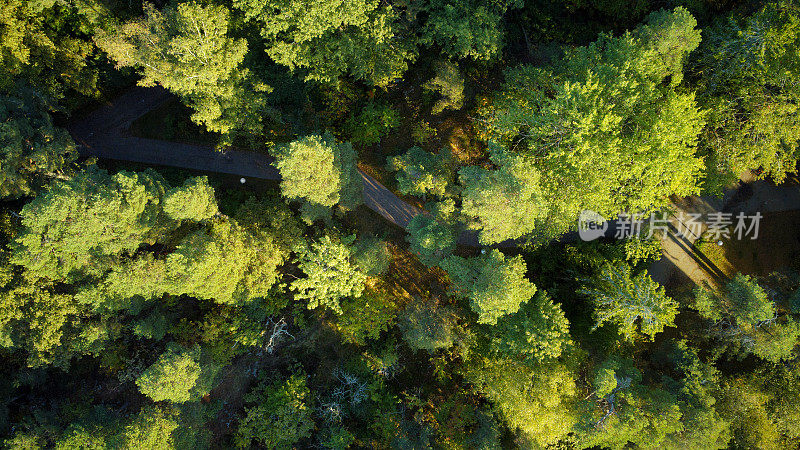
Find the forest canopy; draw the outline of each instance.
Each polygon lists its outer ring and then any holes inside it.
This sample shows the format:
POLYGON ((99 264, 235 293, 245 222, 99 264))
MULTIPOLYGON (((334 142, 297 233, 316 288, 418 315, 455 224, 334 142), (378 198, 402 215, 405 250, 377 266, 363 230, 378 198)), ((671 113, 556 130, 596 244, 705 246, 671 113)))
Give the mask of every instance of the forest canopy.
POLYGON ((461 0, 0 0, 0 447, 14 449, 377 448, 784 449, 800 447, 800 181, 800 7, 792 0, 461 0), (608 233, 587 238, 578 222, 586 211, 610 220, 608 233), (744 213, 763 221, 742 228, 744 213), (691 228, 699 217, 719 222, 691 228))

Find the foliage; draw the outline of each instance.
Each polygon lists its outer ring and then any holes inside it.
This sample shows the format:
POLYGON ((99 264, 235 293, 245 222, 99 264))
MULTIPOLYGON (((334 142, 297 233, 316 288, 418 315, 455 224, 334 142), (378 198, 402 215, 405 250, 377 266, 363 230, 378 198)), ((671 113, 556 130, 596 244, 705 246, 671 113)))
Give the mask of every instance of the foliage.
POLYGON ((373 85, 385 86, 398 77, 406 70, 408 62, 416 59, 416 46, 413 40, 401 38, 402 29, 397 12, 392 7, 373 0, 343 1, 315 1, 301 4, 288 0, 255 1, 251 0, 234 0, 234 6, 242 11, 246 19, 258 25, 265 44, 267 54, 275 61, 293 70, 304 69, 306 80, 332 84, 340 77, 348 74, 373 85))
POLYGON ((398 190, 403 194, 425 196, 429 194, 440 197, 444 197, 452 177, 452 173, 447 165, 446 159, 440 155, 427 152, 418 147, 412 147, 403 154, 395 157, 390 158, 388 166, 390 170, 396 171, 398 190))
POLYGON ((194 389, 201 374, 201 368, 199 362, 200 351, 199 347, 188 350, 173 346, 160 355, 158 359, 139 376, 136 383, 140 391, 155 401, 167 401, 175 403, 180 403, 195 399, 194 389))
POLYGON ((780 436, 776 424, 769 415, 766 404, 770 399, 769 393, 762 390, 755 380, 749 379, 730 379, 723 385, 720 397, 719 413, 730 422, 732 433, 731 447, 740 448, 763 448, 776 449, 781 448, 778 443, 780 436))
POLYGON ((403 338, 410 347, 415 350, 421 350, 434 351, 438 349, 445 349, 452 346, 455 338, 454 334, 455 318, 452 311, 435 303, 415 303, 409 304, 403 313, 400 326, 403 331, 403 338))
POLYGON ((389 269, 391 255, 386 241, 373 236, 363 236, 355 242, 353 254, 354 263, 362 270, 364 274, 371 276, 379 276, 385 274, 389 269))
POLYGON ((641 262, 657 261, 663 255, 661 241, 657 235, 655 235, 648 239, 642 236, 638 236, 625 241, 625 247, 626 259, 632 266, 636 266, 641 262))
MULTIPOLYGON (((670 296, 695 309, 684 313, 642 269, 662 253, 658 239, 572 243, 573 235, 548 243, 573 227, 578 213, 589 208, 606 217, 662 210, 702 190, 712 194, 747 170, 766 183, 788 180, 798 158, 799 7, 790 0, 759 2, 692 0, 666 2, 672 11, 646 0, 388 0, 188 0, 148 2, 109 0, 0 0, 0 216, 0 446, 12 448, 444 448, 779 449, 800 447, 799 276, 791 266, 763 278, 738 275, 689 292, 679 277, 669 281, 670 296), (281 178, 241 184, 225 175, 193 176, 181 169, 130 171, 141 164, 114 160, 76 165, 77 145, 59 125, 87 135, 82 107, 101 108, 90 115, 120 132, 164 92, 137 88, 115 101, 137 78, 143 86, 161 85, 180 101, 139 123, 161 121, 157 135, 178 137, 170 128, 195 121, 242 151, 270 151, 281 178), (367 164, 376 181, 395 176, 398 193, 422 197, 423 214, 401 214, 388 192, 369 199, 408 227, 404 231, 357 217, 365 188, 358 164, 367 164)), ((97 136, 79 149, 115 150, 114 135, 97 136)), ((219 170, 235 171, 236 159, 218 158, 219 170)))
POLYGON ((247 41, 228 36, 230 12, 222 5, 205 5, 191 1, 182 3, 159 10, 149 3, 144 3, 145 17, 114 28, 110 31, 99 30, 95 38, 98 45, 121 67, 135 67, 141 69, 144 78, 139 83, 147 87, 158 84, 180 96, 196 111, 191 118, 196 122, 205 125, 210 131, 222 133, 229 145, 233 133, 241 130, 252 133, 260 133, 260 116, 266 109, 264 95, 270 88, 253 79, 250 73, 242 64, 247 52, 247 41))
POLYGON ((407 227, 409 235, 405 238, 410 244, 411 251, 415 253, 424 264, 431 266, 437 265, 452 254, 456 247, 458 235, 458 229, 452 225, 431 215, 422 213, 417 215, 412 218, 407 227))
POLYGON ((534 368, 512 359, 495 359, 478 356, 468 362, 465 376, 470 383, 491 401, 496 409, 512 429, 518 429, 529 439, 539 446, 554 444, 563 436, 570 432, 577 420, 573 407, 577 391, 574 380, 574 374, 563 363, 551 363, 534 368))
POLYGON ((353 143, 365 145, 372 145, 380 142, 381 138, 389 134, 392 129, 398 127, 400 120, 397 110, 388 105, 373 102, 369 102, 362 108, 358 114, 351 115, 347 122, 344 125, 344 129, 351 137, 353 143))
POLYGON ((471 219, 471 228, 480 230, 479 239, 482 244, 487 245, 521 237, 535 229, 539 220, 543 218, 546 214, 541 205, 544 201, 542 192, 539 187, 540 173, 521 158, 511 158, 496 171, 473 166, 464 167, 459 173, 463 190, 462 214, 471 219))
POLYGON ((469 300, 471 309, 478 314, 478 323, 495 324, 500 317, 517 312, 521 304, 529 300, 536 293, 536 287, 525 278, 526 264, 520 256, 507 258, 496 249, 484 255, 467 259, 457 256, 451 256, 440 263, 441 267, 449 274, 453 284, 452 290, 456 294, 469 300))
POLYGON ((125 441, 125 447, 138 450, 153 450, 174 448, 174 442, 173 433, 178 429, 179 425, 172 415, 157 407, 147 407, 139 412, 132 422, 125 429, 124 435, 125 441))
POLYGON ((143 243, 154 243, 164 229, 176 225, 164 217, 160 203, 165 191, 165 183, 162 177, 153 171, 138 173, 120 172, 112 176, 103 170, 92 168, 67 181, 57 182, 22 209, 23 228, 12 247, 13 251, 12 262, 25 267, 29 276, 56 279, 86 275, 99 275, 109 268, 114 258, 134 251, 143 243))
MULTIPOLYGON (((649 211, 666 205, 670 195, 684 196, 698 193, 703 160, 695 156, 695 148, 704 120, 692 94, 675 90, 682 79, 682 69, 689 53, 697 47, 701 37, 694 19, 684 8, 650 14, 646 24, 619 37, 603 35, 593 44, 568 51, 563 59, 546 69, 528 65, 508 70, 503 90, 483 110, 488 137, 498 140, 525 157, 525 163, 535 169, 537 177, 519 182, 541 192, 539 202, 548 219, 536 233, 545 237, 559 234, 572 225, 580 210, 591 209, 606 217, 612 217, 623 211, 649 211)), ((496 183, 506 187, 508 176, 496 183)), ((532 229, 529 224, 514 235, 532 229)), ((496 163, 504 166, 502 153, 496 163)))
POLYGON ((441 0, 431 0, 428 7, 428 19, 422 30, 423 40, 426 44, 437 44, 445 54, 455 59, 470 58, 477 60, 488 60, 497 57, 503 45, 503 33, 502 16, 510 5, 518 2, 503 0, 481 2, 473 0, 463 1, 441 0))
POLYGON ((557 358, 571 343, 569 331, 569 323, 560 307, 552 302, 549 296, 543 291, 539 291, 533 298, 521 306, 516 313, 506 315, 498 319, 497 323, 488 333, 491 338, 491 348, 500 355, 504 357, 510 357, 519 356, 529 361, 542 362, 551 358, 557 358))
POLYGON ((463 107, 464 99, 464 79, 456 65, 446 61, 436 61, 433 66, 436 76, 422 85, 423 89, 429 90, 440 94, 442 98, 437 101, 432 107, 431 113, 435 115, 440 113, 447 109, 458 110, 463 107))
POLYGON ((238 304, 266 296, 268 291, 279 277, 278 268, 288 257, 288 252, 279 248, 270 232, 254 233, 242 228, 232 221, 217 221, 207 228, 186 237, 166 259, 166 271, 169 278, 167 291, 177 294, 186 294, 205 299, 213 299, 221 303, 229 303, 238 304))
POLYGON ((796 171, 800 137, 798 133, 798 97, 800 93, 794 81, 800 73, 800 59, 794 50, 800 43, 797 30, 800 25, 800 10, 791 2, 767 2, 764 7, 742 21, 731 18, 709 28, 700 51, 696 69, 703 75, 700 82, 702 100, 712 112, 703 142, 712 153, 713 167, 710 171, 723 179, 709 181, 721 184, 727 179, 736 179, 743 171, 754 170, 759 178, 769 177, 780 183, 788 174, 796 171))
POLYGON ((625 339, 631 340, 635 337, 638 323, 640 331, 651 339, 665 327, 673 325, 678 304, 664 294, 664 288, 650 278, 649 274, 643 271, 633 277, 630 266, 625 263, 609 264, 604 266, 599 274, 590 280, 580 293, 588 297, 594 305, 595 329, 608 322, 616 325, 625 339))
POLYGON ((379 288, 366 288, 362 295, 356 298, 348 298, 341 302, 342 313, 337 318, 337 328, 347 340, 359 345, 365 345, 368 339, 374 340, 379 338, 381 333, 388 330, 394 322, 398 307, 389 293, 379 288))
POLYGON ((70 165, 75 161, 77 155, 74 143, 65 130, 55 127, 48 113, 48 105, 44 98, 33 91, 25 89, 21 91, 19 96, 0 96, 0 198, 17 198, 32 195, 51 179, 63 177, 72 173, 70 165))
POLYGON ((210 218, 219 213, 214 195, 214 189, 209 185, 207 177, 195 177, 186 181, 182 187, 172 189, 166 192, 163 201, 163 207, 166 214, 174 220, 202 220, 210 218))
POLYGON ((697 448, 707 448, 720 449, 727 448, 731 437, 729 423, 718 412, 716 395, 720 387, 721 375, 714 365, 704 362, 699 358, 697 350, 689 347, 685 341, 670 343, 667 356, 677 370, 676 379, 666 378, 666 386, 676 393, 682 416, 683 429, 670 435, 661 445, 672 449, 697 448))
POLYGON ((262 380, 256 387, 245 396, 245 401, 253 405, 246 410, 246 415, 239 425, 236 435, 236 444, 240 447, 249 447, 253 441, 268 448, 285 449, 293 448, 301 439, 311 436, 311 432, 314 427, 309 406, 310 392, 306 384, 306 376, 302 373, 295 373, 283 382, 278 381, 270 384, 262 380))
POLYGON ((107 340, 113 336, 109 324, 92 323, 73 296, 54 292, 53 287, 43 282, 35 284, 25 280, 11 283, 0 293, 0 311, 3 315, 0 319, 0 346, 21 349, 28 353, 27 363, 32 367, 38 367, 50 364, 64 368, 68 367, 70 359, 75 356, 99 351, 107 340))
POLYGON ((336 143, 331 134, 307 136, 276 149, 276 166, 282 175, 281 190, 284 197, 294 200, 304 200, 312 204, 327 207, 340 203, 345 207, 351 209, 363 202, 362 193, 363 186, 356 165, 356 155, 349 143, 336 143))
POLYGON ((599 366, 594 382, 596 396, 604 400, 595 406, 585 405, 587 409, 582 416, 578 426, 581 446, 585 448, 599 446, 615 449, 622 449, 631 443, 642 448, 661 448, 662 443, 669 441, 668 435, 682 431, 681 415, 676 396, 668 391, 642 384, 642 374, 630 361, 611 358, 599 366))
MULTIPOLYGON (((82 30, 90 20, 82 11, 73 10, 72 4, 55 0, 35 0, 23 2, 12 0, 3 0, 0 4, 0 21, 3 25, 0 35, 0 89, 5 92, 14 91, 14 80, 25 80, 42 93, 53 98, 60 99, 73 92, 89 97, 98 96, 98 69, 91 62, 95 48, 82 30)), ((93 5, 95 10, 104 9, 99 5, 93 5)))
POLYGON ((703 286, 695 290, 694 306, 701 316, 714 322, 710 335, 715 336, 740 348, 743 354, 752 353, 762 358, 775 362, 789 358, 800 336, 800 325, 792 318, 787 316, 779 317, 774 302, 763 287, 759 285, 755 279, 747 275, 738 274, 720 290, 715 291, 703 286))
POLYGON ((237 223, 257 235, 261 233, 267 233, 282 252, 287 253, 293 249, 301 240, 303 230, 301 225, 287 205, 278 199, 267 197, 260 198, 256 197, 249 197, 237 210, 234 216, 237 223))
POLYGON ((352 261, 352 238, 337 239, 326 235, 319 240, 299 249, 298 267, 306 274, 306 278, 301 278, 292 282, 292 288, 296 291, 295 298, 299 300, 307 300, 309 310, 322 305, 341 315, 340 299, 347 297, 359 297, 363 291, 367 277, 352 261))

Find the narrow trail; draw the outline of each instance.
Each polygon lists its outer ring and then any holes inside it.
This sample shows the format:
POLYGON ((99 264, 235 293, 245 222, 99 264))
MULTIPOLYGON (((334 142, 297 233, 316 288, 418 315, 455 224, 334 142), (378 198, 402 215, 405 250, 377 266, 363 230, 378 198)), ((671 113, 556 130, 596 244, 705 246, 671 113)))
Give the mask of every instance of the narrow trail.
MULTIPOLYGON (((243 177, 274 180, 280 179, 280 174, 272 164, 274 158, 264 153, 231 150, 221 153, 207 146, 140 138, 131 135, 129 130, 133 121, 168 101, 172 96, 165 89, 158 87, 136 87, 130 89, 112 101, 75 120, 68 128, 83 155, 109 159, 236 175, 243 177)), ((747 213, 800 210, 800 188, 795 184, 777 186, 767 182, 746 179, 734 188, 727 190, 723 198, 692 196, 673 203, 674 210, 688 213, 731 212, 743 211, 747 213)), ((693 243, 699 236, 679 238, 668 236, 662 240, 665 255, 647 269, 654 280, 665 285, 677 268, 696 283, 714 280, 713 268, 709 268, 693 251, 693 243)), ((413 217, 425 211, 402 200, 368 174, 360 170, 364 185, 363 197, 366 206, 397 226, 405 228, 413 217)), ((458 239, 460 245, 479 247, 477 231, 465 231, 458 239)), ((563 235, 559 242, 569 242, 579 240, 576 232, 563 235)), ((514 240, 495 245, 499 247, 512 247, 517 244, 514 240)), ((614 230, 616 225, 613 221, 609 229, 614 230)), ((678 224, 673 221, 671 225, 677 229, 678 224)))
MULTIPOLYGON (((280 174, 272 164, 273 158, 266 154, 233 150, 222 153, 209 146, 188 144, 135 137, 128 131, 133 121, 172 98, 167 91, 159 87, 134 87, 107 104, 74 121, 68 128, 83 155, 101 158, 229 174, 250 178, 280 180, 280 174)), ((423 211, 403 201, 369 175, 360 170, 364 183, 364 199, 365 205, 396 225, 405 228, 413 217, 423 211)))

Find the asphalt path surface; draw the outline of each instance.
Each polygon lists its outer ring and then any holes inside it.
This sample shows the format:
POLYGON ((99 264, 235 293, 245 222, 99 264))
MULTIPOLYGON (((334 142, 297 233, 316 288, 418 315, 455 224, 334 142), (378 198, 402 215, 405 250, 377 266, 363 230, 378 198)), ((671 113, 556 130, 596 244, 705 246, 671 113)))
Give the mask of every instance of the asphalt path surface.
MULTIPOLYGON (((236 175, 243 177, 276 180, 280 179, 280 174, 272 164, 273 158, 267 154, 237 150, 217 151, 211 146, 197 145, 135 137, 129 131, 132 122, 170 99, 170 94, 161 87, 134 87, 106 104, 75 120, 68 128, 79 147, 81 154, 99 158, 175 167, 236 175)), ((413 217, 423 212, 420 208, 406 203, 368 174, 360 170, 364 183, 363 193, 365 205, 396 225, 405 228, 413 217)))

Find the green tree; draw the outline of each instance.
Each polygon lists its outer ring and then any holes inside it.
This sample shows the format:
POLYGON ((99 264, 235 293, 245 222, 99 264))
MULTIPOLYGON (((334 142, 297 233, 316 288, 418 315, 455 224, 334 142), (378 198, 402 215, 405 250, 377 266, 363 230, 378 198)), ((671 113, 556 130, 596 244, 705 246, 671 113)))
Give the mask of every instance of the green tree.
POLYGON ((270 384, 262 381, 250 392, 245 397, 245 402, 254 406, 247 408, 245 417, 240 421, 236 436, 236 443, 238 447, 250 447, 253 441, 268 448, 283 449, 293 448, 301 439, 311 436, 314 425, 309 405, 310 399, 310 392, 306 384, 306 376, 302 373, 295 373, 284 382, 277 382, 270 384))
POLYGON ((157 407, 152 406, 142 409, 129 425, 126 426, 124 433, 125 447, 137 450, 159 450, 176 448, 173 433, 178 429, 179 425, 172 414, 168 413, 157 407))
POLYGON ((242 64, 247 52, 247 41, 229 36, 229 11, 222 5, 204 5, 192 1, 170 6, 161 11, 146 2, 144 7, 145 17, 107 30, 99 30, 95 38, 96 43, 121 67, 135 67, 141 69, 143 77, 139 84, 147 86, 158 84, 177 94, 194 109, 193 120, 206 126, 210 131, 222 133, 228 145, 235 131, 241 130, 253 133, 261 133, 260 118, 266 109, 264 95, 272 89, 256 80, 242 64))
POLYGON ((313 205, 324 207, 331 207, 338 203, 347 208, 351 209, 363 202, 363 184, 356 165, 357 157, 349 143, 337 143, 331 134, 309 135, 275 150, 276 164, 282 176, 281 186, 282 196, 292 200, 303 200, 313 205))
POLYGON ((137 378, 136 383, 140 391, 155 401, 167 401, 175 403, 180 403, 199 399, 195 388, 201 375, 201 369, 199 361, 200 355, 200 348, 184 349, 177 346, 170 346, 164 353, 137 378))
POLYGON ((759 285, 755 279, 747 275, 738 274, 721 289, 717 290, 701 287, 695 290, 694 306, 699 312, 701 316, 714 322, 710 330, 710 335, 738 347, 741 353, 746 354, 752 353, 762 358, 775 362, 789 358, 800 337, 800 325, 790 315, 779 316, 774 302, 764 288, 759 285))
POLYGON ((261 198, 255 197, 250 197, 238 208, 234 216, 239 225, 255 233, 269 233, 278 248, 287 253, 293 249, 302 239, 303 227, 289 207, 278 198, 268 197, 261 198))
POLYGON ((504 158, 505 163, 497 171, 478 167, 465 167, 459 171, 460 181, 463 186, 462 197, 462 214, 470 220, 468 224, 471 228, 480 230, 479 239, 481 243, 486 245, 501 242, 508 239, 516 239, 534 230, 547 213, 541 205, 545 200, 540 187, 540 174, 535 168, 521 158, 504 158))
POLYGON ((369 101, 360 111, 351 113, 350 117, 344 125, 343 130, 350 138, 353 143, 367 146, 379 143, 382 138, 390 133, 392 129, 398 127, 401 119, 397 109, 388 104, 369 101))
POLYGON ((719 191, 727 182, 737 180, 742 172, 754 170, 758 178, 771 178, 780 184, 788 173, 795 172, 800 150, 800 110, 798 106, 800 91, 794 81, 800 74, 800 57, 794 49, 800 44, 800 8, 791 1, 769 2, 749 17, 740 19, 733 17, 704 31, 704 40, 695 69, 700 75, 700 97, 705 107, 711 111, 703 142, 709 153, 709 189, 719 191))
POLYGON ((476 355, 467 362, 465 377, 476 389, 490 400, 498 412, 512 430, 520 430, 526 438, 541 447, 554 444, 569 434, 577 421, 574 406, 578 392, 575 382, 575 374, 564 364, 555 362, 533 367, 513 359, 496 359, 476 355))
POLYGON ((738 323, 744 325, 752 324, 772 319, 775 315, 774 303, 770 299, 765 289, 759 285, 755 279, 750 276, 738 273, 724 288, 722 295, 717 294, 705 287, 701 287, 696 290, 695 306, 703 317, 713 320, 718 321, 727 315, 732 318, 738 323))
POLYGON ((354 262, 366 275, 373 276, 377 276, 385 274, 389 269, 391 255, 386 241, 374 236, 367 235, 359 238, 355 243, 355 247, 353 253, 354 262))
POLYGON ((491 348, 501 356, 512 358, 518 355, 532 362, 541 362, 551 358, 558 358, 571 343, 571 338, 569 332, 569 323, 560 307, 552 302, 546 292, 538 291, 534 298, 523 304, 517 312, 499 318, 496 325, 489 330, 491 348))
POLYGON ((76 160, 77 154, 74 143, 66 131, 54 126, 48 112, 48 105, 41 96, 30 90, 22 90, 19 96, 0 96, 0 198, 17 198, 32 195, 51 179, 64 177, 72 172, 70 165, 76 160))
POLYGON ((71 425, 68 430, 55 444, 55 449, 60 450, 78 450, 82 449, 91 450, 104 450, 111 446, 106 432, 100 427, 93 427, 89 428, 79 425, 71 425))
MULTIPOLYGON (((95 46, 86 38, 89 19, 82 14, 89 8, 79 10, 68 2, 53 0, 34 0, 23 2, 12 0, 1 0, 0 5, 0 20, 3 24, 0 34, 0 91, 13 91, 15 79, 24 80, 46 95, 59 100, 71 91, 90 97, 97 95, 98 70, 91 62, 95 46)), ((97 10, 103 8, 99 5, 95 5, 97 10)))
POLYGON ((342 1, 316 0, 300 3, 289 0, 234 0, 234 6, 242 11, 246 19, 259 25, 265 42, 266 52, 273 60, 294 70, 300 68, 307 72, 306 79, 331 84, 340 77, 348 74, 374 85, 384 86, 401 75, 406 70, 408 63, 416 58, 416 44, 413 39, 403 36, 398 15, 391 6, 381 4, 375 0, 342 1))
POLYGON ((410 244, 410 250, 415 253, 424 264, 431 266, 435 266, 452 254, 456 247, 458 235, 458 228, 441 220, 430 214, 422 213, 413 217, 407 226, 408 235, 406 239, 410 244))
POLYGON ((676 377, 665 377, 665 386, 677 395, 682 417, 683 429, 671 434, 661 445, 665 448, 678 450, 690 448, 721 449, 727 448, 731 437, 729 422, 721 417, 717 410, 717 397, 721 384, 720 374, 714 365, 701 361, 696 350, 689 347, 685 340, 669 344, 667 357, 673 364, 676 371, 676 377))
POLYGON ((83 305, 73 296, 61 293, 50 284, 40 280, 35 284, 27 280, 14 281, 0 291, 0 346, 21 350, 27 353, 27 364, 33 368, 51 364, 66 370, 73 357, 100 352, 108 341, 114 337, 113 319, 102 322, 94 321, 83 305))
POLYGON ((429 90, 440 94, 442 98, 437 101, 432 107, 431 113, 435 115, 440 113, 446 109, 458 110, 463 107, 464 99, 464 79, 456 65, 448 61, 436 61, 433 66, 436 76, 422 85, 423 89, 429 90))
MULTIPOLYGON (((22 228, 12 245, 12 262, 25 267, 27 276, 34 278, 41 277, 55 280, 76 279, 86 275, 99 276, 118 263, 121 256, 133 254, 142 244, 154 244, 181 225, 164 212, 164 198, 169 186, 159 174, 151 170, 139 173, 122 172, 112 175, 93 166, 69 180, 55 182, 22 209, 22 228)), ((212 191, 204 178, 189 181, 184 187, 170 190, 168 206, 172 211, 181 210, 180 217, 189 220, 204 220, 216 207, 212 191), (193 212, 201 215, 192 217, 193 212)))
POLYGON ((452 178, 452 173, 448 166, 445 158, 440 155, 427 152, 418 147, 413 147, 401 155, 390 158, 388 165, 391 171, 396 171, 398 189, 402 194, 422 196, 424 199, 428 194, 439 197, 444 197, 452 178))
POLYGON ((296 280, 291 285, 296 292, 295 298, 299 300, 307 300, 309 310, 323 305, 329 308, 341 315, 340 299, 347 297, 359 297, 363 292, 367 278, 353 262, 351 246, 354 237, 339 239, 325 235, 320 240, 298 250, 298 266, 307 276, 296 280))
POLYGON ((729 421, 732 433, 732 438, 730 448, 741 448, 780 449, 780 433, 774 419, 770 415, 766 405, 770 400, 770 396, 752 376, 740 377, 725 380, 719 395, 719 410, 721 415, 729 421))
POLYGON ((233 220, 221 218, 180 240, 174 251, 159 259, 150 254, 145 254, 117 265, 101 281, 79 291, 80 302, 97 308, 116 310, 127 308, 131 303, 131 299, 140 296, 146 299, 156 298, 165 294, 186 295, 232 305, 243 305, 256 299, 267 297, 270 289, 279 278, 279 267, 288 259, 289 251, 281 248, 274 234, 280 230, 261 229, 254 230, 241 227, 233 220))
POLYGON ((368 339, 376 340, 380 337, 380 333, 388 330, 395 320, 399 308, 386 288, 377 287, 375 288, 367 288, 360 297, 344 299, 341 303, 342 314, 337 317, 336 326, 340 333, 349 341, 359 345, 366 345, 368 339))
POLYGON ((472 310, 478 314, 478 323, 494 325, 500 317, 517 312, 521 304, 531 299, 536 291, 536 287, 525 278, 526 265, 521 256, 507 258, 496 249, 484 255, 467 259, 457 256, 452 256, 442 261, 440 265, 450 276, 453 283, 452 290, 455 294, 468 299, 472 310))
POLYGON ((616 325, 619 331, 627 340, 635 339, 638 323, 640 331, 651 339, 665 327, 673 325, 678 306, 676 302, 665 295, 664 288, 650 278, 644 270, 633 277, 631 267, 626 263, 609 264, 608 262, 594 278, 588 280, 587 286, 578 292, 590 298, 594 306, 595 325, 593 331, 607 322, 616 325))
POLYGON ((162 177, 153 171, 139 173, 121 172, 111 176, 105 171, 93 167, 69 180, 54 183, 49 190, 39 195, 22 209, 22 229, 12 247, 12 262, 25 267, 29 276, 56 279, 87 274, 99 275, 109 268, 114 258, 124 253, 132 253, 143 243, 154 243, 163 230, 165 219, 161 213, 160 200, 164 193, 165 183, 162 177))
POLYGON ((163 209, 168 216, 175 220, 192 220, 196 221, 210 218, 219 213, 215 197, 214 189, 209 185, 207 177, 195 177, 187 180, 182 187, 174 188, 166 192, 163 201, 163 209))
POLYGON ((674 394, 662 389, 642 384, 642 374, 628 359, 610 358, 596 368, 593 384, 595 396, 604 401, 598 402, 593 399, 586 403, 578 427, 579 444, 581 448, 598 447, 622 449, 632 444, 639 448, 659 449, 665 442, 669 442, 669 435, 682 432, 681 413, 677 398, 674 394))
POLYGON ((217 221, 209 227, 185 238, 166 259, 166 271, 169 278, 166 290, 177 295, 184 294, 205 299, 213 299, 220 303, 241 304, 256 298, 263 298, 279 277, 278 267, 288 258, 288 252, 280 249, 269 232, 250 232, 231 220, 217 221))
POLYGON ((473 0, 462 1, 442 0, 431 0, 427 5, 428 18, 422 29, 423 42, 429 45, 436 44, 445 54, 454 59, 469 58, 477 60, 488 60, 497 56, 502 49, 504 38, 503 16, 509 7, 521 3, 514 0, 493 0, 484 2, 473 0))
POLYGON ((541 205, 547 217, 536 230, 536 235, 545 238, 556 236, 572 226, 581 210, 590 209, 610 218, 623 211, 650 211, 667 204, 669 195, 685 196, 697 193, 704 160, 695 156, 695 148, 704 120, 692 94, 675 90, 682 79, 683 66, 688 54, 698 46, 700 35, 693 17, 683 8, 650 14, 646 23, 634 31, 615 38, 604 34, 592 45, 568 50, 565 57, 546 69, 524 65, 508 71, 503 89, 484 109, 487 138, 500 141, 513 153, 523 154, 538 173, 541 205))
POLYGON ((403 312, 400 327, 403 332, 403 338, 412 350, 426 350, 431 352, 440 349, 446 349, 453 345, 455 338, 454 328, 456 318, 451 310, 432 302, 411 302, 403 312))

